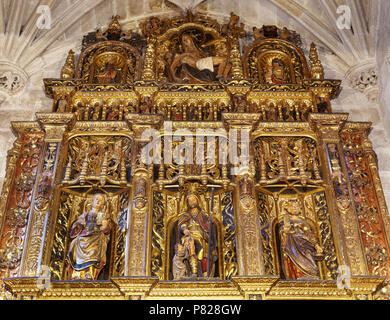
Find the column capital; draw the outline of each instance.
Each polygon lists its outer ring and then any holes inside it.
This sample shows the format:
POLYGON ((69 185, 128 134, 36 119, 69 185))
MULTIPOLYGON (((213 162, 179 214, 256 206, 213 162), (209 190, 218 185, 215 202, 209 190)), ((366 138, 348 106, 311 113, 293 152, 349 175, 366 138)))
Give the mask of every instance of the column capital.
POLYGON ((241 128, 246 128, 252 130, 260 119, 261 115, 260 114, 246 113, 223 113, 222 116, 222 120, 225 126, 225 127, 234 129, 241 128))
POLYGON ((41 128, 45 131, 46 135, 45 137, 45 141, 50 142, 61 142, 65 131, 71 128, 75 122, 75 114, 71 113, 36 113, 36 118, 41 128))
POLYGON ((339 140, 339 133, 343 128, 348 118, 348 113, 333 113, 329 114, 315 113, 310 113, 308 119, 309 123, 313 130, 319 133, 321 138, 327 140, 339 140))
POLYGON ((154 129, 159 130, 162 125, 164 121, 162 115, 156 114, 141 114, 131 113, 133 114, 128 114, 126 117, 126 121, 129 125, 130 129, 134 131, 136 139, 139 139, 141 136, 143 131, 149 129, 154 129))

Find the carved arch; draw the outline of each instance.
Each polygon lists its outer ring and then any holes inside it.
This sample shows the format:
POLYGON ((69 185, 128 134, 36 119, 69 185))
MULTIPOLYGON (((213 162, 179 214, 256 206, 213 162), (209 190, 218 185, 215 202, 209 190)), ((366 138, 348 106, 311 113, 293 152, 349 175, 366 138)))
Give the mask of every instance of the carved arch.
POLYGON ((244 62, 244 76, 247 78, 255 78, 261 83, 266 83, 266 79, 263 68, 269 66, 274 59, 279 59, 286 65, 286 69, 288 69, 288 73, 286 79, 286 83, 301 83, 303 79, 310 78, 310 73, 306 59, 302 51, 298 48, 287 41, 279 39, 260 39, 253 42, 245 51, 243 60, 244 62))
POLYGON ((175 53, 181 52, 181 36, 185 33, 191 33, 195 38, 198 46, 210 53, 210 55, 228 59, 229 56, 228 51, 229 51, 226 38, 222 37, 219 31, 214 28, 203 25, 199 23, 185 23, 179 26, 169 29, 162 35, 157 38, 156 47, 156 61, 155 63, 156 79, 160 81, 174 82, 169 72, 170 61, 175 53))
POLYGON ((103 41, 90 46, 81 53, 76 70, 76 78, 79 78, 89 83, 96 83, 96 73, 99 68, 103 68, 106 62, 111 61, 120 72, 118 77, 116 78, 115 83, 121 83, 132 82, 140 79, 142 63, 141 56, 137 49, 126 43, 118 41, 103 41))

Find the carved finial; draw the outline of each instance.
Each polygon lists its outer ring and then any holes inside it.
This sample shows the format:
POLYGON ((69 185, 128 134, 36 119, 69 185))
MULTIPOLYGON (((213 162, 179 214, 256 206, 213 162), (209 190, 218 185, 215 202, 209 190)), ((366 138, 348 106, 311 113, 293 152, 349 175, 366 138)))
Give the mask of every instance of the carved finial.
POLYGON ((324 70, 321 62, 319 59, 318 55, 318 51, 314 43, 311 43, 310 53, 309 57, 310 59, 312 78, 315 79, 324 79, 324 70))
POLYGON ((285 27, 280 31, 280 39, 287 40, 288 40, 288 39, 290 35, 290 31, 285 27))
POLYGON ((263 30, 261 29, 256 28, 258 27, 253 27, 253 33, 254 37, 256 40, 259 39, 264 39, 264 37, 263 30))
POLYGON ((97 28, 96 35, 96 40, 100 41, 105 40, 107 40, 105 36, 103 34, 102 30, 98 29, 97 28))
POLYGON ((112 22, 111 22, 107 31, 108 39, 111 40, 118 40, 120 36, 121 32, 121 27, 118 20, 120 17, 119 15, 116 15, 112 16, 112 22))
POLYGON ((193 14, 191 10, 192 9, 187 9, 187 16, 188 22, 193 22, 194 18, 193 14))
POLYGON ((118 20, 121 17, 118 15, 114 15, 116 16, 112 16, 112 21, 110 25, 109 24, 109 28, 108 30, 116 31, 120 31, 121 29, 121 27, 118 20))
POLYGON ((67 57, 66 61, 62 69, 61 70, 61 79, 74 78, 75 74, 75 64, 74 51, 72 50, 70 50, 67 57))
POLYGON ((238 25, 240 18, 240 17, 233 12, 230 13, 230 18, 228 23, 222 26, 222 34, 224 34, 230 37, 236 37, 236 38, 245 36, 245 29, 244 31, 245 26, 244 23, 240 23, 240 25, 238 25))

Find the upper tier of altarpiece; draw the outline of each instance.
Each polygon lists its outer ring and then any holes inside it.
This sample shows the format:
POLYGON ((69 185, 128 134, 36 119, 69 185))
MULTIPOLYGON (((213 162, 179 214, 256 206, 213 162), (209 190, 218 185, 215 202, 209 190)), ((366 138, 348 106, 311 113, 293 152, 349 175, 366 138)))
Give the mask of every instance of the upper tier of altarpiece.
POLYGON ((4 298, 65 299, 160 299, 164 298, 289 299, 371 299, 383 298, 390 270, 390 221, 378 172, 377 159, 369 138, 371 123, 348 121, 348 114, 332 112, 331 101, 340 93, 341 81, 326 79, 316 46, 303 49, 300 36, 294 31, 274 26, 255 27, 249 33, 234 12, 223 26, 209 17, 189 12, 184 17, 168 18, 151 17, 140 24, 141 33, 123 30, 115 15, 107 30, 96 30, 83 37, 81 52, 69 51, 59 79, 44 79, 45 93, 53 99, 52 112, 36 114, 36 121, 11 122, 16 140, 7 157, 6 176, 0 201, 0 270, 4 298))

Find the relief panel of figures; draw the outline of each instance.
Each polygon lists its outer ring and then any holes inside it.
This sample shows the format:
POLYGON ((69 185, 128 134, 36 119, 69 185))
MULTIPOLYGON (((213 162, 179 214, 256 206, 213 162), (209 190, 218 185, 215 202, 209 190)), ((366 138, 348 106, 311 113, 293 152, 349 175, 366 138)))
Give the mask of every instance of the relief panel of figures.
POLYGON ((102 186, 106 184, 120 185, 125 184, 130 180, 131 164, 131 158, 132 144, 129 138, 121 136, 84 136, 70 139, 68 145, 68 158, 63 181, 62 182, 67 185, 81 185, 97 183, 102 186))
POLYGON ((286 181, 297 180, 304 184, 308 183, 319 184, 322 182, 322 177, 316 142, 310 138, 300 137, 264 137, 258 138, 254 141, 254 149, 257 165, 257 174, 261 184, 273 184, 282 181, 286 181))

